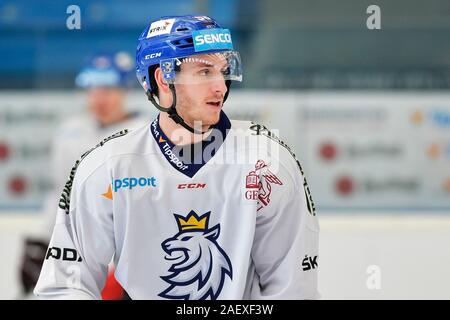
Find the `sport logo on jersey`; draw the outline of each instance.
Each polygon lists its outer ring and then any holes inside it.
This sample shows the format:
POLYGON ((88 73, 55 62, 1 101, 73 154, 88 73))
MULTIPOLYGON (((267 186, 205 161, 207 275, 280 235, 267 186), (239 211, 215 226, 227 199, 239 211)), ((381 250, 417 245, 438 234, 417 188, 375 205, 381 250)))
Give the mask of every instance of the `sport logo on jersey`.
POLYGON ((230 259, 217 242, 220 232, 220 225, 218 224, 211 228, 208 227, 210 211, 199 217, 194 211, 192 211, 185 217, 178 215, 174 215, 178 225, 179 232, 174 236, 164 241, 161 245, 166 255, 165 259, 173 264, 169 269, 170 275, 160 277, 169 284, 168 288, 159 294, 160 297, 170 299, 199 300, 205 300, 207 299, 216 300, 222 290, 227 275, 232 280, 232 267, 230 259))
POLYGON ((283 185, 282 181, 274 174, 269 170, 267 166, 263 160, 258 160, 255 166, 255 170, 250 172, 246 177, 246 187, 245 198, 248 200, 258 200, 258 211, 270 203, 270 197, 272 190, 271 184, 283 185))
POLYGON ((113 179, 112 184, 108 185, 107 191, 100 195, 110 200, 114 199, 113 198, 113 187, 114 189, 114 193, 119 191, 119 189, 124 188, 131 190, 136 187, 156 187, 156 177, 148 177, 133 178, 135 177, 127 178, 129 177, 121 179, 113 179))
POLYGON ((114 199, 113 198, 112 189, 110 184, 108 187, 108 188, 107 192, 106 192, 102 194, 101 195, 106 198, 110 200, 114 199))

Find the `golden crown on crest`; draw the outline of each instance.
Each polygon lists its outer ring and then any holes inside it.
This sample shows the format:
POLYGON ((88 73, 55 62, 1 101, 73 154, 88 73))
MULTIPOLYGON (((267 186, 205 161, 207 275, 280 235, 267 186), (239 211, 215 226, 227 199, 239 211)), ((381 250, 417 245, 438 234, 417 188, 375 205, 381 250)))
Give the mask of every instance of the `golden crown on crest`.
POLYGON ((192 210, 185 218, 179 215, 175 215, 177 220, 178 226, 180 231, 195 230, 206 230, 208 227, 209 216, 210 212, 205 213, 205 214, 200 217, 192 210))

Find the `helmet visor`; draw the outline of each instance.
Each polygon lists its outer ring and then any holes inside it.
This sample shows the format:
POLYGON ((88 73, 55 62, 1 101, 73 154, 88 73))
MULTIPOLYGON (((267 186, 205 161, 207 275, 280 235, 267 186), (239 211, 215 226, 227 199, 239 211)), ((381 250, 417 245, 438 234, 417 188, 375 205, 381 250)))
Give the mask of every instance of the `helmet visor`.
POLYGON ((242 72, 240 54, 236 51, 230 50, 215 53, 199 54, 186 57, 161 60, 160 66, 166 82, 176 84, 197 84, 215 81, 222 81, 227 80, 242 81, 242 72))

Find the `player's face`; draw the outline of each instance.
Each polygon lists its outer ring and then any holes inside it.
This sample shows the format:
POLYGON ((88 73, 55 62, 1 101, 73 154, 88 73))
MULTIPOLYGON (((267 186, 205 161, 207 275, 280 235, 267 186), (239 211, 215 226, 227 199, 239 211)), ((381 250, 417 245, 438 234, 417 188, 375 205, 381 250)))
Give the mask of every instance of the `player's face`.
POLYGON ((100 123, 104 125, 108 125, 121 120, 125 116, 125 111, 123 106, 124 98, 124 94, 122 90, 117 88, 105 88, 100 87, 96 88, 92 88, 88 90, 88 97, 89 109, 94 116, 100 123))
POLYGON ((201 55, 197 55, 194 61, 188 61, 181 64, 180 81, 176 84, 177 100, 177 111, 180 115, 189 125, 193 126, 195 121, 201 121, 204 127, 213 125, 218 122, 223 103, 223 101, 227 88, 221 70, 227 66, 226 60, 219 57, 221 56, 201 55))

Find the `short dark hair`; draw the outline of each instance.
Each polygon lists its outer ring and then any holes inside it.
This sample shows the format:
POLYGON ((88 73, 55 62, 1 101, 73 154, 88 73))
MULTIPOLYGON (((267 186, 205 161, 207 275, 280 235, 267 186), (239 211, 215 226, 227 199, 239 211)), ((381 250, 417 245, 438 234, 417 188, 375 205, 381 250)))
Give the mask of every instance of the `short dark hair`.
POLYGON ((160 65, 150 65, 148 69, 148 73, 150 78, 149 80, 151 91, 150 93, 155 95, 159 98, 158 86, 154 75, 156 70, 159 66, 160 65))

